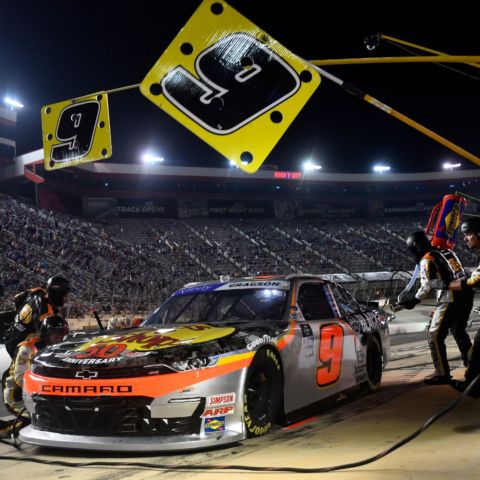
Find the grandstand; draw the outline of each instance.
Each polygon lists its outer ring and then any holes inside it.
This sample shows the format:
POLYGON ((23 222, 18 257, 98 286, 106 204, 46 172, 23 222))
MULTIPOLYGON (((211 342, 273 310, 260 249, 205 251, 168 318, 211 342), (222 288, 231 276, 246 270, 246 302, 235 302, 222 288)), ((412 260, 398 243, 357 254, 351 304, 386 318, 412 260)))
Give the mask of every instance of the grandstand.
MULTIPOLYGON (((74 291, 67 316, 82 317, 93 307, 108 316, 144 313, 157 305, 184 283, 227 275, 234 277, 258 274, 319 273, 346 284, 365 299, 374 299, 392 294, 403 288, 414 265, 405 253, 404 242, 410 232, 425 227, 431 208, 446 194, 457 190, 475 195, 478 184, 477 171, 443 172, 427 174, 378 176, 370 175, 340 175, 297 172, 293 175, 275 170, 261 170, 254 177, 236 169, 172 167, 152 167, 148 170, 125 164, 97 163, 46 173, 42 167, 42 151, 15 158, 0 170, 0 240, 3 267, 0 276, 4 292, 1 305, 7 308, 15 292, 43 282, 52 275, 61 271, 72 280, 74 291), (25 168, 35 174, 25 177, 25 168)), ((477 258, 459 241, 456 251, 467 266, 476 266, 477 258)), ((476 211, 476 204, 470 204, 470 211, 476 211)))

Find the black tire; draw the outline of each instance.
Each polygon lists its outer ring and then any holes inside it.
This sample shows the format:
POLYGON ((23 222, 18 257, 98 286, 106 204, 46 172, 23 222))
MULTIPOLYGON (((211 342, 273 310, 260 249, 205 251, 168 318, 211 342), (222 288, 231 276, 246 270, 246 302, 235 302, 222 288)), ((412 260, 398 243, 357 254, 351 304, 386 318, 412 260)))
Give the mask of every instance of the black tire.
POLYGON ((367 377, 367 387, 370 392, 376 392, 380 387, 382 375, 382 350, 379 342, 377 338, 373 337, 369 337, 367 341, 366 363, 367 377))
POLYGON ((265 434, 271 430, 273 424, 278 416, 283 397, 282 390, 282 377, 280 361, 272 349, 265 348, 258 351, 253 360, 247 373, 244 392, 244 421, 248 437, 257 437, 265 434))

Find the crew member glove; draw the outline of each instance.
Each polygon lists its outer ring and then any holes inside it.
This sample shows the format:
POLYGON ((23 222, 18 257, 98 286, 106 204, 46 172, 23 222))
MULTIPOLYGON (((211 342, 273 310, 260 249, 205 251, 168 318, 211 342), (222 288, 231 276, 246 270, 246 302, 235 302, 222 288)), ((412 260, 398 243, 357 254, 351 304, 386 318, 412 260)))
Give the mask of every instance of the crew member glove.
POLYGON ((419 302, 420 304, 420 300, 419 300, 415 297, 412 298, 404 300, 401 304, 404 305, 405 309, 410 310, 414 308, 419 302))

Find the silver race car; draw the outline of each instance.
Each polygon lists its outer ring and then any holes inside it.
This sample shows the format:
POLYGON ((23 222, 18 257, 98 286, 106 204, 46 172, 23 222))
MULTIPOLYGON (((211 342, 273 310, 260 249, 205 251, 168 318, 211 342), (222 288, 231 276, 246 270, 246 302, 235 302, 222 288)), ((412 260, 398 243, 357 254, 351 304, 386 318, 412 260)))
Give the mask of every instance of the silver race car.
POLYGON ((386 319, 381 311, 359 303, 342 287, 315 275, 296 274, 287 276, 257 277, 189 284, 175 293, 136 328, 73 334, 61 344, 49 347, 36 356, 24 379, 24 400, 33 422, 20 432, 20 440, 32 444, 65 448, 119 451, 161 451, 202 448, 230 443, 267 433, 275 422, 290 423, 317 411, 322 405, 364 388, 373 392, 380 387, 382 368, 389 359, 390 341, 386 319))

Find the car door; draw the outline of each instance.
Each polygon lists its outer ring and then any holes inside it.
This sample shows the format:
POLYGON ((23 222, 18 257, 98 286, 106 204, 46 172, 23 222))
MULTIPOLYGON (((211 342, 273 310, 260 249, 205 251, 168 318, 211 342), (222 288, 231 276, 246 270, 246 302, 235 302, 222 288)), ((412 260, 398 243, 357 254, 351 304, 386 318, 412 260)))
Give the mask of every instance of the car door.
POLYGON ((287 386, 285 393, 285 405, 287 412, 292 411, 336 394, 356 384, 355 375, 355 370, 357 363, 357 357, 353 332, 347 323, 339 319, 334 297, 329 284, 309 280, 298 282, 296 290, 297 319, 295 339, 291 347, 296 354, 291 356, 290 362, 285 362, 286 378, 292 378, 291 387, 287 386))

